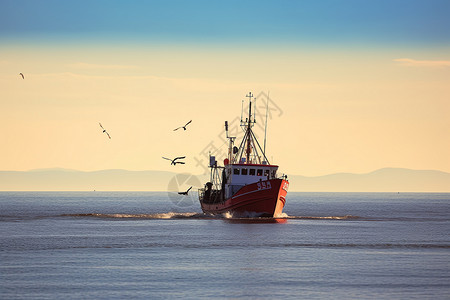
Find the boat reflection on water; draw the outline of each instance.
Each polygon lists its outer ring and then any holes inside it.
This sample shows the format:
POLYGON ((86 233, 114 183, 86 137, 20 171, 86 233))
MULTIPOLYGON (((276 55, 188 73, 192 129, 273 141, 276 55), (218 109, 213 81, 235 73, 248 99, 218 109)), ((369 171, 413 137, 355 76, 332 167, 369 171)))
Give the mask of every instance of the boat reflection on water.
POLYGON ((224 219, 226 223, 245 224, 257 224, 274 223, 278 223, 283 224, 287 223, 288 220, 285 218, 230 218, 228 219, 224 219))

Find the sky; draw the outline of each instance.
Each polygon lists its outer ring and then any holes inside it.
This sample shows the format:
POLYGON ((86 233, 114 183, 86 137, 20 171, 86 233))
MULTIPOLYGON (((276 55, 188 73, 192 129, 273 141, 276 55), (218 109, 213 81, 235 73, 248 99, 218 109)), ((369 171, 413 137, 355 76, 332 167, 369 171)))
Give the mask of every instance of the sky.
POLYGON ((19 171, 47 168, 63 168, 87 171, 110 169, 175 171, 197 174, 204 172, 209 152, 222 161, 226 145, 224 139, 224 121, 234 122, 234 133, 241 134, 235 122, 240 118, 243 102, 250 91, 256 96, 257 120, 256 132, 262 142, 264 138, 265 104, 269 100, 267 135, 267 158, 285 174, 315 176, 336 173, 367 173, 381 168, 392 167, 450 172, 450 1, 389 0, 369 1, 360 0, 272 1, 0 1, 0 170, 19 171), (186 156, 186 165, 171 166, 163 157, 186 156), (188 130, 172 130, 190 121, 188 130), (100 130, 99 121, 110 135, 111 140, 100 130))

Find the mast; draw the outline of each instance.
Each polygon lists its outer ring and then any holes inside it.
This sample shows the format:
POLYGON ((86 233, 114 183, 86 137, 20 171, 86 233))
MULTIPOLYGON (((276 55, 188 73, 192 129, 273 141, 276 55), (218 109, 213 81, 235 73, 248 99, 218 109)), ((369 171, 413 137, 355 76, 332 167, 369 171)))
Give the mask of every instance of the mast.
POLYGON ((234 139, 235 141, 236 137, 233 137, 229 136, 228 127, 228 121, 225 121, 225 126, 226 136, 229 140, 228 155, 229 164, 230 163, 232 163, 233 155, 232 155, 234 139))
MULTIPOLYGON (((263 160, 268 164, 268 160, 266 156, 265 152, 259 143, 252 129, 253 126, 256 122, 254 114, 252 111, 252 99, 255 96, 250 92, 245 96, 249 98, 249 102, 248 117, 244 120, 241 118, 240 126, 244 132, 244 136, 241 141, 239 147, 235 153, 234 148, 233 149, 233 154, 230 160, 232 163, 247 164, 261 164, 263 160)), ((230 150, 231 148, 231 142, 230 144, 230 150)))
POLYGON ((252 104, 251 100, 253 96, 251 92, 250 91, 248 95, 245 96, 249 98, 249 115, 247 131, 247 142, 246 159, 246 163, 249 164, 250 162, 251 143, 251 122, 252 124, 251 117, 252 117, 251 112, 251 104, 252 104))

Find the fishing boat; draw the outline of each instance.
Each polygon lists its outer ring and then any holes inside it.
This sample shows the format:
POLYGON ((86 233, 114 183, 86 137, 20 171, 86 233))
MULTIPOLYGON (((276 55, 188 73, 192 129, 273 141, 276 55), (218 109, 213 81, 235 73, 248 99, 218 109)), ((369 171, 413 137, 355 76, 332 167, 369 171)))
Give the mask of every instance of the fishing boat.
POLYGON ((203 212, 209 214, 218 214, 231 213, 233 217, 267 217, 276 218, 282 216, 282 211, 285 205, 289 184, 286 175, 278 177, 277 172, 278 166, 269 163, 265 151, 265 141, 263 150, 252 129, 256 121, 252 109, 255 99, 251 92, 245 96, 249 98, 249 105, 248 116, 244 121, 241 114, 240 125, 243 129, 244 135, 239 146, 235 146, 236 137, 229 136, 228 124, 225 120, 225 130, 228 141, 228 156, 224 159, 223 166, 219 166, 215 156, 210 155, 209 166, 211 170, 210 181, 206 183, 204 188, 199 189, 199 199, 203 212))

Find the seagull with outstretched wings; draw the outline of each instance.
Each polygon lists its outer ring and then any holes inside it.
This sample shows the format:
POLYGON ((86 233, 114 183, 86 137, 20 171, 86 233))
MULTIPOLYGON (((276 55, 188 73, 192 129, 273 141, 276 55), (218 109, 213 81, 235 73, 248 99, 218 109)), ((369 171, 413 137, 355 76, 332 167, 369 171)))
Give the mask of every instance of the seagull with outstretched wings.
POLYGON ((188 195, 188 192, 192 189, 192 185, 187 191, 183 192, 178 192, 179 195, 188 195))
POLYGON ((186 126, 192 122, 192 120, 191 120, 188 122, 183 126, 177 128, 172 131, 175 131, 179 129, 182 128, 185 130, 186 130, 186 126))
POLYGON ((164 157, 161 158, 171 161, 171 165, 181 164, 185 164, 185 162, 179 161, 176 160, 183 159, 186 157, 184 156, 182 157, 177 157, 173 159, 168 158, 164 157))
POLYGON ((101 123, 99 123, 100 127, 103 129, 103 133, 104 133, 109 137, 107 138, 111 139, 111 137, 108 132, 104 129, 101 123))

